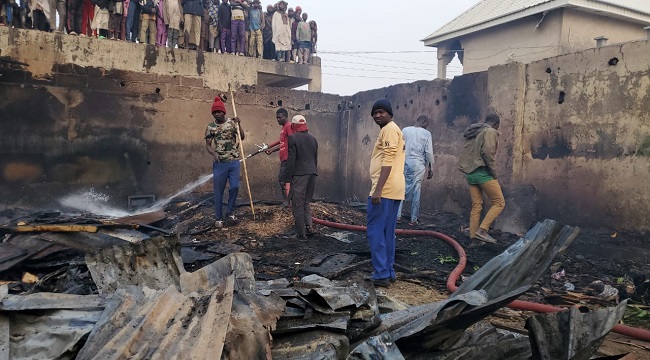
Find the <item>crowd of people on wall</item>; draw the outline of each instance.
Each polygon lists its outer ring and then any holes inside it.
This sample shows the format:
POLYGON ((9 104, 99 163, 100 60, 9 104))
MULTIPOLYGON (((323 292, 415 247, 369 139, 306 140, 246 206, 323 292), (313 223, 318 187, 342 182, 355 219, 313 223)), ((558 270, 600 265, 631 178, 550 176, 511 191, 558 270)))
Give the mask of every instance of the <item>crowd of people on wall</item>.
POLYGON ((143 43, 165 47, 198 50, 303 64, 310 63, 312 55, 316 53, 317 36, 317 25, 299 5, 292 9, 285 0, 263 8, 260 0, 19 0, 0 0, 0 26, 34 29, 44 31, 143 43))

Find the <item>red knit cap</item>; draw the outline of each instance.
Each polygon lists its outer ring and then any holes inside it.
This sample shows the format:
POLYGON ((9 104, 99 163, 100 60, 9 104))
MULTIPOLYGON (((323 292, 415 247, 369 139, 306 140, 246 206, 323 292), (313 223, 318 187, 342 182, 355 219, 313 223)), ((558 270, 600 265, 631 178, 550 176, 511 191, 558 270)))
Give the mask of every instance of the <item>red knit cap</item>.
POLYGON ((211 113, 213 113, 218 110, 218 111, 222 111, 225 115, 226 112, 226 109, 224 104, 222 100, 219 96, 216 96, 212 105, 211 109, 211 113))

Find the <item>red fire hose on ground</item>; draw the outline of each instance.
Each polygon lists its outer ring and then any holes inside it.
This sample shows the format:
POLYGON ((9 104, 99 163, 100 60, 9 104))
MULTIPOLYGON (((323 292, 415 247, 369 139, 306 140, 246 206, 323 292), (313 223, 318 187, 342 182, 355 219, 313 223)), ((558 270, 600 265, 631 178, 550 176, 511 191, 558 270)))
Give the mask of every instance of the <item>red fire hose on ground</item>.
MULTIPOLYGON (((447 279, 447 289, 452 293, 457 289, 456 282, 465 268, 467 261, 466 254, 462 246, 451 237, 440 232, 425 230, 419 230, 397 229, 395 234, 418 236, 429 236, 437 238, 447 243, 457 252, 459 259, 458 263, 447 279)), ((519 300, 515 300, 506 306, 514 309, 546 313, 562 311, 567 309, 549 305, 519 300)), ((650 342, 650 331, 645 329, 636 328, 624 325, 616 325, 613 329, 614 332, 641 340, 650 342)), ((344 224, 313 218, 313 222, 322 225, 329 227, 353 231, 367 231, 366 226, 344 224)))

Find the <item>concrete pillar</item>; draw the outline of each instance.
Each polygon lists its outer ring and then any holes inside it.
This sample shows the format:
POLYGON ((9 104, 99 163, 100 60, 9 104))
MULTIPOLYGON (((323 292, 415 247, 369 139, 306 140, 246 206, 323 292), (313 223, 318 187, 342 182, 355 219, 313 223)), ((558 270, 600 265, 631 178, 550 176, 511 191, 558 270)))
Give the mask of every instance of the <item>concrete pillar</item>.
POLYGON ((322 81, 320 77, 316 78, 314 78, 309 82, 308 87, 308 91, 311 92, 322 92, 322 81))
POLYGON ((644 26, 644 30, 646 30, 647 35, 647 39, 650 40, 650 26, 646 26, 645 28, 644 26))
POLYGON ((446 77, 446 73, 447 63, 444 58, 444 56, 438 58, 437 78, 441 79, 445 79, 446 77))
POLYGON ((308 86, 308 92, 322 92, 322 69, 320 66, 320 57, 316 60, 318 65, 313 64, 309 66, 310 71, 309 76, 311 80, 309 81, 308 86))
POLYGON ((596 45, 597 47, 601 47, 605 45, 606 45, 608 38, 607 38, 603 36, 600 36, 593 39, 596 40, 596 45))

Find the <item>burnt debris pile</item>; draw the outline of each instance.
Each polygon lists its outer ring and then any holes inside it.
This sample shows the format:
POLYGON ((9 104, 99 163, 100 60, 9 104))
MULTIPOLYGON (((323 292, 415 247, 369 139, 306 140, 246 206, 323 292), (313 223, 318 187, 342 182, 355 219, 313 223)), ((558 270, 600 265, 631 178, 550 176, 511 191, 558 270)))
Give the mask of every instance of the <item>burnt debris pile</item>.
MULTIPOLYGON (((275 251, 292 253, 295 249, 266 246, 262 243, 287 243, 290 220, 286 221, 281 206, 260 206, 260 214, 234 242, 230 231, 210 228, 211 219, 202 216, 201 208, 209 208, 209 197, 169 204, 167 210, 114 219, 107 219, 87 214, 67 215, 56 212, 31 213, 8 209, 0 213, 2 242, 0 246, 0 358, 18 359, 39 358, 114 359, 401 359, 528 359, 589 358, 597 351, 605 336, 623 317, 627 303, 582 314, 577 307, 561 313, 536 315, 528 319, 525 332, 513 332, 495 328, 486 318, 530 290, 546 274, 554 259, 577 237, 577 229, 546 220, 462 281, 456 291, 444 300, 412 307, 374 288, 371 281, 342 276, 368 266, 362 247, 346 251, 348 245, 361 242, 353 234, 327 233, 337 252, 320 249, 318 241, 299 246, 315 248, 320 254, 293 255, 282 264, 268 260, 275 251), (255 274, 258 266, 265 272, 255 274)), ((331 221, 355 220, 356 209, 317 204, 315 213, 331 221)))

